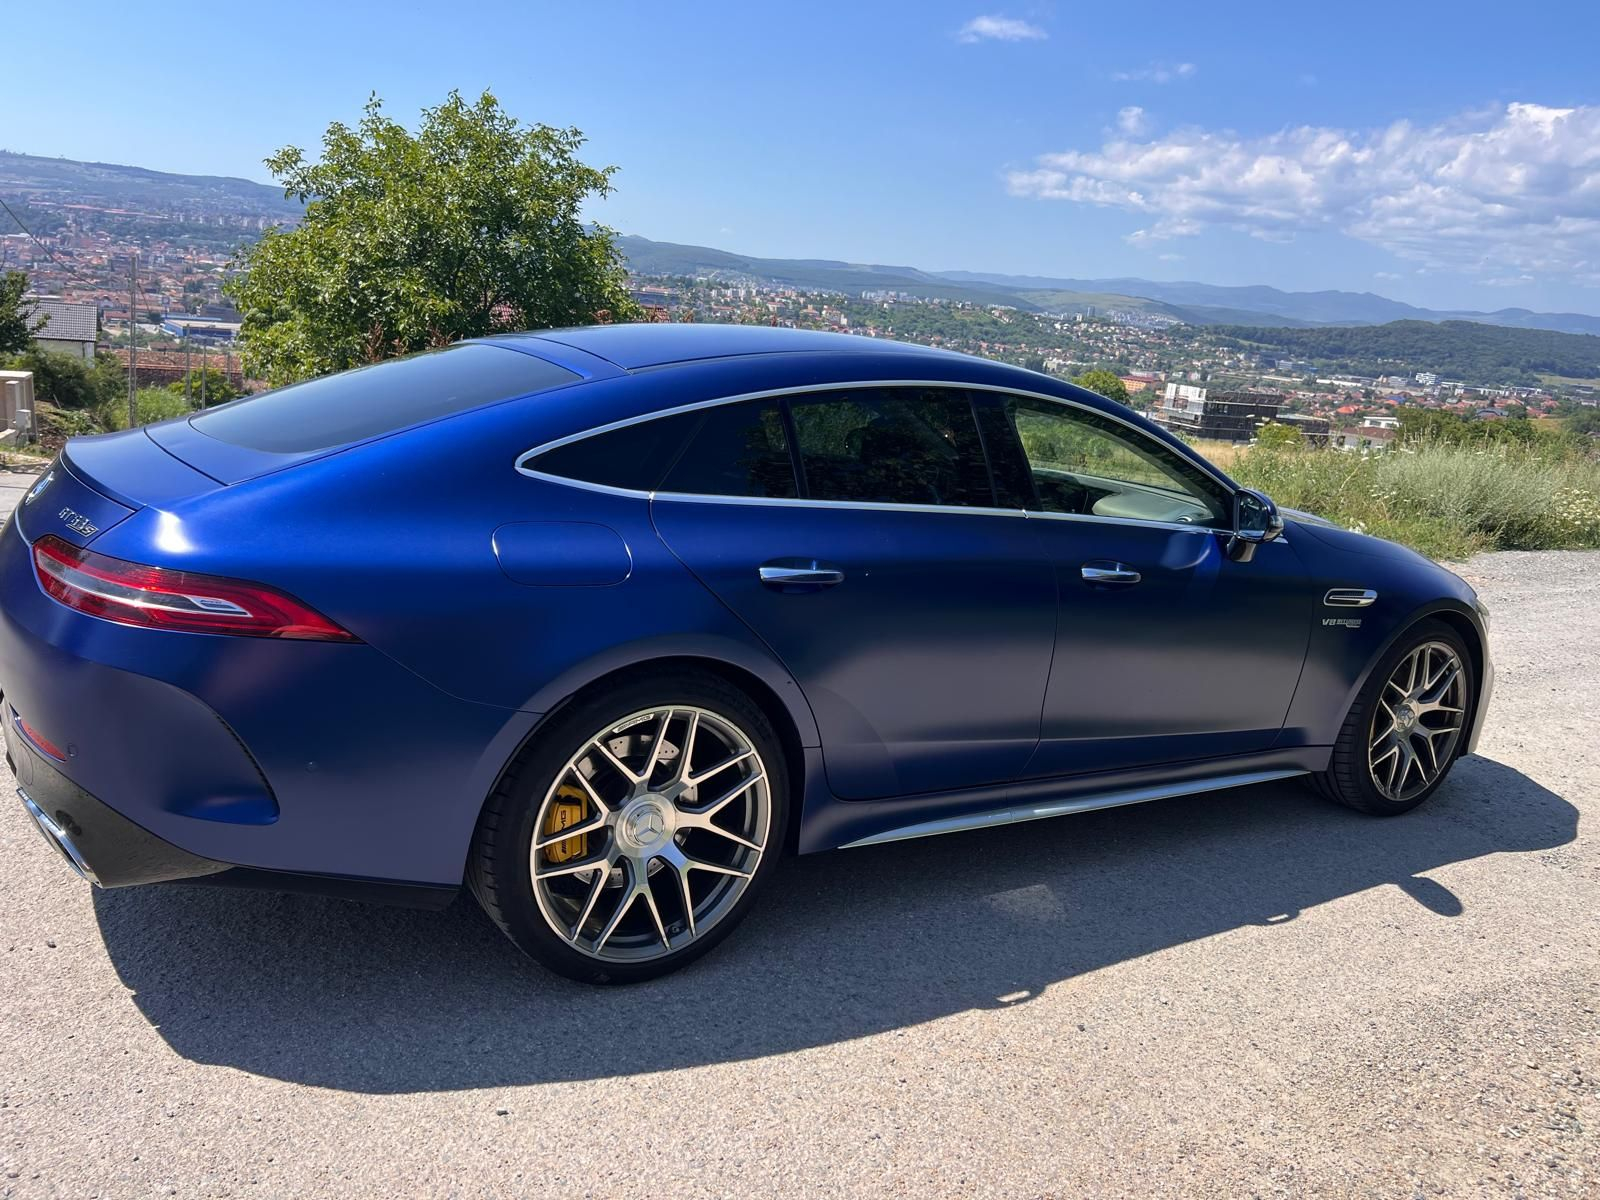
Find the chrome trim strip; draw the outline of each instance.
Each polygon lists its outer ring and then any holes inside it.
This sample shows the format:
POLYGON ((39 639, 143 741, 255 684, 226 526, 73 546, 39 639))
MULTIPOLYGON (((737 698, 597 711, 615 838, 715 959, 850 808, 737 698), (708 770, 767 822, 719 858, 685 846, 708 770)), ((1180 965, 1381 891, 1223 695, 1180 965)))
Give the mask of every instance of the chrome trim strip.
POLYGON ((1296 777, 1310 773, 1297 769, 1280 769, 1235 774, 1197 780, 1094 794, 1060 801, 1023 805, 919 823, 876 834, 847 843, 841 848, 849 849, 1098 810, 1296 777))
POLYGON ((1375 602, 1379 594, 1371 589, 1345 588, 1333 588, 1326 593, 1323 602, 1325 606, 1360 608, 1369 606, 1375 602))
POLYGON ((654 501, 703 503, 877 511, 935 513, 951 515, 976 515, 1021 518, 1030 515, 1025 510, 1000 508, 821 500, 790 498, 727 496, 717 495, 665 492, 647 493, 647 498, 654 501))
POLYGON ((1132 518, 1112 517, 1093 514, 1048 513, 1024 510, 1022 515, 1031 520, 1038 519, 1056 521, 1065 521, 1126 526, 1137 528, 1155 528, 1181 532, 1208 534, 1214 537, 1226 538, 1232 535, 1232 530, 1188 523, 1165 522, 1132 518))
MULTIPOLYGON (((728 404, 829 391, 867 388, 932 387, 980 391, 1037 399, 1087 412, 1122 424, 1138 436, 1155 441, 1170 451, 1172 447, 1146 430, 1116 414, 1067 398, 1004 385, 924 378, 913 379, 858 380, 769 389, 700 401, 622 419, 544 443, 518 455, 514 461, 515 469, 521 473, 571 484, 580 482, 542 474, 523 466, 528 460, 540 454, 582 439, 656 419, 728 404)), ((1238 489, 1191 447, 1185 457, 1231 495, 1238 489)), ((611 489, 603 485, 583 485, 639 497, 648 493, 630 489, 611 489)))

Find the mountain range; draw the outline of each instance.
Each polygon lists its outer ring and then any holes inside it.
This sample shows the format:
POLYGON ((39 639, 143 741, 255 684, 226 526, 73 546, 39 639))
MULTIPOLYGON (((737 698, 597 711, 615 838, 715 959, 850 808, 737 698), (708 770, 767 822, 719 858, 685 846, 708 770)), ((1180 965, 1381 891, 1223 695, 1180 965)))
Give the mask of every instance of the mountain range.
MULTIPOLYGON (((619 238, 619 246, 635 273, 663 275, 707 275, 732 280, 759 280, 818 290, 901 292, 912 296, 1011 306, 1030 311, 1068 314, 1112 310, 1145 312, 1189 324, 1295 327, 1381 324, 1397 320, 1462 320, 1509 327, 1600 335, 1600 317, 1576 313, 1542 313, 1514 307, 1491 312, 1426 310, 1368 292, 1290 292, 1267 286, 1231 286, 1125 278, 1088 279, 959 271, 933 271, 909 266, 851 263, 837 260, 759 258, 708 247, 658 241, 631 235, 619 238)), ((302 207, 277 187, 240 178, 175 174, 126 165, 79 161, 0 151, 0 196, 11 202, 86 203, 143 211, 127 215, 218 212, 273 220, 297 217, 302 207)), ((0 213, 0 232, 11 222, 0 213)))
POLYGON ((1291 292, 1264 285, 1224 286, 1193 282, 1165 282, 1131 277, 1091 279, 954 271, 931 271, 908 266, 851 263, 824 259, 777 259, 746 256, 712 248, 623 236, 618 241, 632 269, 643 274, 712 275, 730 279, 754 279, 816 289, 897 291, 916 296, 1009 305, 1033 311, 1068 313, 1119 308, 1160 314, 1192 325, 1238 324, 1291 327, 1381 324, 1397 320, 1469 321, 1500 326, 1600 335, 1600 317, 1578 313, 1541 313, 1516 307, 1492 312, 1426 309, 1367 292, 1335 291, 1291 292))

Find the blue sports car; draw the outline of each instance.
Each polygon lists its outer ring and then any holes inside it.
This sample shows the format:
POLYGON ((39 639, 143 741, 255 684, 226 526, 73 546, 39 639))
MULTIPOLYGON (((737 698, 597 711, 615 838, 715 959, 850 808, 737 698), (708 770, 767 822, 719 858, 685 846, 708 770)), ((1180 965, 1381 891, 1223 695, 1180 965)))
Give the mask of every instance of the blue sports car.
POLYGON ((493 337, 303 383, 139 430, 70 442, 0 535, 0 686, 7 758, 33 822, 78 875, 105 887, 183 880, 448 903, 465 884, 518 947, 560 974, 597 983, 634 981, 678 968, 716 945, 749 909, 782 853, 851 848, 1305 775, 1332 799, 1380 816, 1413 809, 1477 741, 1492 684, 1483 607, 1462 580, 1409 550, 1274 507, 1134 412, 1053 378, 989 361, 876 339, 755 327, 637 324, 493 337))

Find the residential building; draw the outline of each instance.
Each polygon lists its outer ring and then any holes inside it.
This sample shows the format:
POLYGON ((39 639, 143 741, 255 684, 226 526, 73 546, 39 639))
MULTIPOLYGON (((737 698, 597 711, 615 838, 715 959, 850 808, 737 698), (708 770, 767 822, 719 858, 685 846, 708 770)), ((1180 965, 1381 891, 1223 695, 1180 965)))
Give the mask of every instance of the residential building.
POLYGON ((73 303, 51 298, 42 298, 25 303, 30 321, 42 317, 47 321, 35 338, 35 344, 45 350, 69 355, 87 362, 93 362, 98 329, 98 310, 95 304, 73 303))

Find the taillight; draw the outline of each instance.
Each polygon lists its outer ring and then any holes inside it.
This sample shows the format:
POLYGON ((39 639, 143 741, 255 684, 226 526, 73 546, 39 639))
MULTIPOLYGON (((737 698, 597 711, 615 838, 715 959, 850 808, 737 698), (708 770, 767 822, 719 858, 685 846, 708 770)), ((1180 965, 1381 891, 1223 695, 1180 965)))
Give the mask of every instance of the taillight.
POLYGON ((78 548, 51 534, 35 541, 32 553, 39 583, 46 593, 70 608, 120 624, 185 632, 327 641, 357 641, 354 635, 292 597, 265 585, 127 562, 78 548))

